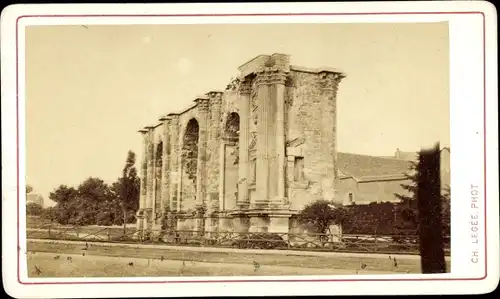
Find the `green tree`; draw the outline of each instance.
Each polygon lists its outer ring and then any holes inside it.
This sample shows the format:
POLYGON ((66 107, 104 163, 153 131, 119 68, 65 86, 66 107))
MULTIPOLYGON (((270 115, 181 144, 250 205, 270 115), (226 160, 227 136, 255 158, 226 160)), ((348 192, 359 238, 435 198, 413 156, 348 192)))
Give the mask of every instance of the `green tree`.
MULTIPOLYGON (((412 226, 416 229, 418 226, 418 217, 417 194, 417 183, 420 175, 417 170, 419 161, 418 158, 416 162, 412 162, 408 172, 404 175, 409 183, 399 184, 403 189, 407 191, 407 194, 402 194, 396 193, 394 194, 399 200, 400 205, 398 218, 395 225, 398 228, 403 229, 412 226)), ((441 197, 442 203, 442 208, 443 230, 449 234, 450 227, 449 223, 450 217, 450 201, 451 191, 450 186, 447 185, 442 187, 441 197)))
POLYGON ((78 188, 78 196, 75 201, 75 207, 77 211, 74 224, 83 225, 97 224, 97 216, 101 211, 101 207, 108 202, 113 200, 114 196, 110 188, 103 180, 94 177, 90 177, 81 184, 78 188))
POLYGON ((30 216, 41 216, 44 210, 42 206, 36 203, 28 203, 26 206, 26 214, 30 216))
POLYGON ((41 217, 46 220, 48 220, 51 222, 56 221, 56 208, 54 207, 48 207, 44 209, 43 210, 41 217))
POLYGON ((342 205, 334 203, 324 200, 318 200, 307 205, 298 215, 298 219, 301 223, 305 224, 312 225, 318 233, 322 234, 326 234, 332 224, 342 225, 346 219, 347 211, 342 205))
POLYGON ((140 191, 140 180, 137 174, 137 171, 135 167, 136 156, 134 152, 129 151, 127 155, 126 162, 122 172, 122 176, 113 184, 112 189, 118 199, 122 214, 124 234, 126 234, 126 224, 130 222, 138 208, 140 191))
POLYGON ((49 198, 57 203, 54 208, 53 215, 55 221, 61 224, 68 224, 73 217, 74 212, 76 211, 72 208, 72 204, 76 198, 78 194, 78 192, 75 188, 64 185, 61 185, 49 194, 49 198))
POLYGON ((62 185, 49 194, 49 198, 56 202, 54 216, 58 223, 64 224, 85 225, 97 224, 97 216, 103 209, 108 207, 108 203, 113 201, 114 195, 111 191, 110 187, 102 180, 94 177, 90 177, 83 182, 76 188, 62 185))

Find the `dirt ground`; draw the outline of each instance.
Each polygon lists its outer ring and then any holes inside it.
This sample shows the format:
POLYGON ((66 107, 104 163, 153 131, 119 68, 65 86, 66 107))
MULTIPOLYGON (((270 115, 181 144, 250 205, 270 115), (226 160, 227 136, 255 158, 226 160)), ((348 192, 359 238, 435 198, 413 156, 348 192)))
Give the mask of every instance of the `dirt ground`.
POLYGON ((117 277, 204 276, 299 275, 374 274, 420 273, 419 259, 402 259, 395 262, 393 258, 349 256, 307 256, 258 254, 241 252, 200 252, 160 249, 153 246, 146 248, 136 248, 124 246, 107 246, 103 244, 85 246, 85 243, 50 243, 28 242, 27 251, 28 273, 29 277, 117 277))

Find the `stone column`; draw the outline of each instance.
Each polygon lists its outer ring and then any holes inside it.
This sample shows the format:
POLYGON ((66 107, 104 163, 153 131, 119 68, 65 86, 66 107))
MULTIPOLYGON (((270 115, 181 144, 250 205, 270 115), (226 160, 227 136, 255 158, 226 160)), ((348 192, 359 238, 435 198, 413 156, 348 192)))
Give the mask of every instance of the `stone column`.
POLYGON ((169 114, 166 116, 170 118, 169 122, 168 120, 170 130, 169 128, 170 141, 167 146, 169 154, 167 161, 169 169, 169 187, 170 210, 173 212, 178 212, 177 203, 178 205, 179 198, 177 193, 180 175, 178 167, 179 163, 179 158, 180 154, 179 147, 178 119, 178 115, 174 114, 169 114))
POLYGON ((143 210, 146 206, 147 196, 147 177, 148 155, 147 157, 148 149, 148 137, 147 132, 149 132, 145 129, 142 129, 138 131, 141 133, 143 140, 142 153, 141 162, 140 177, 141 175, 140 182, 140 195, 139 210, 143 210))
POLYGON ((136 215, 137 219, 136 228, 137 232, 135 236, 137 238, 142 237, 142 230, 144 229, 145 219, 144 210, 146 206, 147 194, 147 167, 148 163, 147 158, 148 140, 147 129, 142 129, 138 131, 141 133, 143 141, 142 150, 142 154, 140 168, 140 191, 139 208, 136 215))
POLYGON ((207 147, 206 149, 207 141, 207 119, 208 115, 209 99, 201 97, 195 100, 197 104, 198 111, 199 137, 198 145, 197 178, 196 184, 197 188, 196 201, 196 206, 199 207, 203 206, 205 200, 206 188, 205 180, 206 176, 206 157, 207 147))
POLYGON ((149 126, 145 128, 148 130, 147 135, 147 165, 146 188, 146 202, 145 209, 146 225, 145 230, 151 229, 153 218, 154 191, 154 183, 155 179, 154 166, 155 161, 154 160, 154 126, 149 126))
POLYGON ((206 169, 207 141, 207 129, 209 106, 209 97, 200 97, 195 100, 197 104, 198 112, 199 135, 198 148, 197 177, 196 187, 197 185, 196 200, 197 220, 197 231, 203 231, 205 226, 204 222, 204 214, 206 207, 205 201, 206 195, 206 177, 207 173, 206 169))
POLYGON ((325 155, 331 155, 331 163, 326 164, 326 175, 324 183, 322 185, 324 200, 341 200, 336 198, 336 189, 338 185, 337 160, 337 114, 336 99, 339 82, 346 76, 340 72, 324 70, 318 73, 318 81, 320 89, 320 99, 324 108, 322 118, 322 135, 326 140, 330 140, 329 145, 325 150, 325 155))
POLYGON ((285 197, 286 197, 285 190, 285 164, 286 162, 285 151, 285 100, 284 96, 286 75, 285 72, 277 71, 272 74, 271 81, 272 86, 275 91, 274 95, 276 103, 276 136, 275 134, 276 142, 277 174, 277 201, 284 203, 286 202, 285 197))
POLYGON ((206 219, 209 221, 205 221, 205 231, 213 232, 218 230, 218 217, 217 213, 219 210, 219 187, 221 183, 219 179, 220 166, 219 165, 219 149, 221 141, 220 135, 221 119, 221 113, 223 92, 219 91, 211 91, 207 94, 209 98, 209 114, 207 138, 207 162, 206 166, 207 170, 206 187, 206 219))
POLYGON ((269 152, 268 154, 269 136, 268 113, 269 97, 268 80, 266 73, 262 72, 257 74, 256 82, 257 86, 257 132, 258 136, 257 143, 256 161, 257 165, 257 174, 256 183, 257 195, 253 203, 255 205, 268 201, 269 197, 269 152))
POLYGON ((219 151, 219 204, 219 211, 224 211, 225 209, 225 187, 224 183, 225 179, 225 143, 221 141, 219 151))
POLYGON ((170 217, 170 180, 169 164, 170 158, 170 126, 171 118, 167 116, 159 118, 163 123, 163 129, 162 168, 161 172, 162 174, 162 184, 161 182, 162 190, 162 194, 161 211, 162 215, 161 219, 161 223, 163 223, 165 217, 170 217))
POLYGON ((251 82, 249 79, 244 79, 239 86, 240 117, 239 140, 239 148, 238 189, 237 207, 241 210, 248 208, 249 202, 249 192, 248 188, 250 171, 249 166, 249 153, 248 151, 250 135, 250 104, 251 82))
POLYGON ((221 115, 222 97, 223 93, 220 91, 211 91, 208 93, 210 109, 209 115, 210 115, 208 128, 207 149, 209 152, 209 158, 206 165, 207 169, 207 190, 206 188, 207 196, 206 200, 207 206, 207 213, 211 213, 219 210, 219 200, 218 196, 214 196, 219 192, 219 185, 223 182, 219 180, 219 152, 221 140, 221 120, 220 122, 221 115))

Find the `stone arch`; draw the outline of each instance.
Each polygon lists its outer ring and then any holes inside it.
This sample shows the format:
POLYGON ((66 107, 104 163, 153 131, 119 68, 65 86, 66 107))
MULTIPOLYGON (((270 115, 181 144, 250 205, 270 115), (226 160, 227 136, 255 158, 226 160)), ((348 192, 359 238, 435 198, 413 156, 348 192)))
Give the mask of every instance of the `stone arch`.
POLYGON ((226 139, 230 139, 232 141, 238 141, 239 136, 240 122, 240 118, 238 113, 236 112, 230 112, 227 116, 224 129, 224 136, 226 139))
POLYGON ((189 120, 186 126, 183 137, 182 156, 182 161, 185 172, 188 176, 188 178, 194 182, 196 182, 197 163, 198 155, 199 129, 198 121, 194 118, 189 120))
POLYGON ((233 146, 233 154, 235 158, 235 164, 238 164, 239 160, 239 140, 240 122, 240 118, 238 112, 230 112, 227 116, 224 128, 224 138, 227 144, 233 146))
POLYGON ((225 145, 224 160, 225 173, 224 186, 224 201, 223 205, 224 209, 229 210, 235 209, 238 195, 239 154, 239 142, 240 118, 238 112, 231 112, 226 115, 223 131, 223 137, 225 145))
POLYGON ((155 154, 156 160, 156 166, 157 166, 161 167, 163 160, 163 142, 161 141, 157 144, 156 148, 156 152, 155 154))

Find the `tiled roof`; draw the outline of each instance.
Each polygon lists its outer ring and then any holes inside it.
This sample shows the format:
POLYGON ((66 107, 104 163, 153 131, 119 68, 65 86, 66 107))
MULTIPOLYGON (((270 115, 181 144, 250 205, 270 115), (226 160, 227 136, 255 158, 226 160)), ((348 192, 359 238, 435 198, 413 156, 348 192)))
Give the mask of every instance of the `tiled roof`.
POLYGON ((375 180, 378 178, 382 180, 387 179, 391 179, 404 178, 404 174, 409 172, 411 165, 410 161, 400 159, 356 154, 339 152, 337 156, 337 162, 339 171, 345 176, 351 176, 358 180, 375 180))

